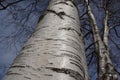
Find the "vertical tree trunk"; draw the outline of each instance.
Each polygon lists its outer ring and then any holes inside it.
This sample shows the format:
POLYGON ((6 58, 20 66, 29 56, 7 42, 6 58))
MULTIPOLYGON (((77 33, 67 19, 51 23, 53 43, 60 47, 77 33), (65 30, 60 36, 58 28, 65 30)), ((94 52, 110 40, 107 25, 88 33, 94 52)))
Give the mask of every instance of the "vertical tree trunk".
POLYGON ((74 0, 51 0, 51 1, 45 15, 38 25, 35 32, 34 33, 28 41, 18 57, 17 57, 12 65, 6 74, 3 80, 88 80, 87 68, 83 42, 82 35, 80 30, 78 12, 76 8, 74 0))

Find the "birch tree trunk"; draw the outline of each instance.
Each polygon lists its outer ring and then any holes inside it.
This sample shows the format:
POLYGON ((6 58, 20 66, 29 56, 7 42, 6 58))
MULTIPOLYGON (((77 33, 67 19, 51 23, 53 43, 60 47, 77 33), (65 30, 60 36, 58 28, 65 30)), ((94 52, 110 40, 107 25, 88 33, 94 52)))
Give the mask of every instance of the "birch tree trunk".
POLYGON ((75 3, 75 0, 51 0, 51 1, 45 15, 38 25, 36 29, 36 30, 28 41, 25 45, 23 49, 14 62, 6 74, 3 80, 88 80, 87 68, 86 64, 86 60, 85 56, 83 40, 79 24, 79 20, 78 13, 75 3))

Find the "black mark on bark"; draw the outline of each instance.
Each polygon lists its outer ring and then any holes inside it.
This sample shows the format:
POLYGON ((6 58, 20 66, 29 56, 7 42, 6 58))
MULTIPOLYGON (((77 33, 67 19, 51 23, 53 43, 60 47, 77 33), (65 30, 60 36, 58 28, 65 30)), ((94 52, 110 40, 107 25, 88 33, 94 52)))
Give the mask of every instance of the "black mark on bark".
POLYGON ((64 19, 63 16, 66 16, 73 19, 74 20, 76 19, 68 15, 63 11, 59 12, 57 12, 53 10, 47 9, 47 11, 55 14, 61 18, 62 19, 64 19))
POLYGON ((54 76, 51 74, 43 74, 46 76, 54 76))
POLYGON ((49 40, 58 41, 66 41, 62 39, 57 39, 51 38, 45 38, 45 40, 49 40))
POLYGON ((78 32, 78 31, 71 27, 67 27, 69 28, 60 28, 57 30, 61 30, 72 31, 76 32, 80 37, 81 35, 82 34, 78 32))
POLYGON ((28 65, 14 65, 9 68, 21 68, 19 69, 28 68, 33 70, 35 70, 33 71, 38 70, 33 67, 28 65))
POLYGON ((61 16, 64 15, 66 14, 63 12, 61 12, 57 13, 57 12, 53 10, 47 9, 47 11, 55 14, 61 18, 61 19, 65 19, 61 16))
POLYGON ((39 22, 44 18, 45 14, 43 16, 42 14, 39 18, 38 22, 39 22))
POLYGON ((59 50, 62 51, 67 52, 72 54, 76 56, 77 58, 75 59, 78 59, 81 63, 81 57, 75 53, 71 51, 65 50, 59 50))
POLYGON ((81 62, 81 60, 77 57, 76 56, 71 54, 64 53, 60 55, 66 56, 71 58, 76 59, 76 60, 81 62))
POLYGON ((78 72, 71 69, 63 68, 58 68, 50 67, 46 67, 46 69, 49 69, 55 72, 60 73, 68 74, 71 78, 72 77, 77 80, 84 80, 83 76, 78 72))
POLYGON ((5 74, 8 75, 21 75, 23 74, 12 72, 13 71, 9 71, 5 74))
POLYGON ((26 76, 23 77, 30 80, 31 80, 31 78, 26 76))
POLYGON ((75 2, 75 0, 66 0, 64 1, 69 1, 76 7, 77 6, 75 2))
POLYGON ((22 48, 23 50, 27 49, 32 48, 32 46, 35 44, 30 44, 26 45, 22 48))
POLYGON ((69 59, 73 62, 69 62, 72 64, 78 67, 81 71, 81 73, 82 71, 85 79, 85 71, 83 67, 78 61, 71 59, 69 59))
POLYGON ((12 66, 9 68, 25 68, 25 66, 19 65, 14 65, 16 66, 12 66))

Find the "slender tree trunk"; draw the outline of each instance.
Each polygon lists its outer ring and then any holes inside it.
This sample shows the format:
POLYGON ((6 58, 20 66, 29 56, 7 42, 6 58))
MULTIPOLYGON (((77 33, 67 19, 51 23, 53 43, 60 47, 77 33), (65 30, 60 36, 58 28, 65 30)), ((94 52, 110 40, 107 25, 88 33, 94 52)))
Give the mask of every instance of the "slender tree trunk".
MULTIPOLYGON (((95 51, 97 56, 98 62, 98 80, 118 80, 118 76, 117 73, 114 68, 111 60, 109 54, 108 47, 107 49, 108 45, 107 47, 108 43, 108 33, 107 29, 108 31, 107 21, 104 22, 104 28, 105 26, 103 42, 100 36, 99 31, 96 20, 93 14, 90 6, 88 0, 85 0, 87 5, 88 15, 91 21, 92 26, 92 30, 95 44, 95 51)), ((108 15, 106 15, 105 19, 109 18, 108 17, 108 15)))
POLYGON ((44 16, 38 25, 35 32, 34 33, 28 41, 18 57, 17 57, 12 65, 6 74, 3 80, 88 80, 87 68, 86 63, 86 59, 85 57, 84 46, 81 32, 80 30, 78 12, 76 8, 75 1, 76 0, 51 0, 51 1, 45 15, 44 16))
POLYGON ((103 24, 104 22, 104 32, 103 37, 103 41, 106 47, 108 47, 108 40, 109 30, 110 30, 107 24, 108 23, 108 19, 109 15, 107 14, 109 13, 106 9, 105 14, 107 16, 105 16, 103 24))

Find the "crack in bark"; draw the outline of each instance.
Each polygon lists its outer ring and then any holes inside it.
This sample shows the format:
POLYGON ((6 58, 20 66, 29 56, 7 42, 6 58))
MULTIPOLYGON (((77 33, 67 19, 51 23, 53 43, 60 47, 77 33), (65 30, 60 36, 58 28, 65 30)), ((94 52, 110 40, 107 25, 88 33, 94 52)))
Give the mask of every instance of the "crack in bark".
POLYGON ((76 19, 68 15, 63 11, 59 12, 57 12, 53 10, 47 9, 47 11, 55 14, 59 17, 64 20, 63 16, 66 16, 74 20, 76 19))
POLYGON ((15 66, 11 66, 10 68, 25 68, 27 66, 17 65, 13 65, 15 66))
POLYGON ((58 41, 62 41, 66 42, 66 41, 62 39, 58 39, 50 38, 45 38, 45 40, 49 40, 58 41))
POLYGON ((78 46, 77 48, 72 46, 67 43, 70 43, 66 40, 62 39, 60 39, 48 38, 44 39, 46 40, 50 40, 57 41, 67 42, 64 44, 67 44, 65 45, 73 48, 77 51, 79 51, 79 50, 78 46))
POLYGON ((23 77, 30 80, 31 80, 31 78, 26 76, 23 77))
POLYGON ((83 67, 79 65, 74 62, 69 62, 72 64, 76 66, 80 69, 83 74, 85 80, 85 72, 83 67))
POLYGON ((66 15, 65 14, 64 12, 58 12, 57 14, 57 12, 53 10, 47 9, 47 11, 55 14, 62 19, 64 19, 62 15, 66 15))
POLYGON ((81 62, 81 59, 80 59, 75 55, 70 54, 66 53, 62 53, 61 55, 65 56, 76 59, 77 60, 80 62, 81 62))
MULTIPOLYGON (((72 62, 69 63, 73 64, 76 66, 83 72, 83 74, 85 74, 84 70, 85 71, 84 68, 81 66, 81 64, 77 61, 76 60, 70 59, 72 62)), ((84 76, 85 76, 85 75, 84 76)))
POLYGON ((57 30, 62 30, 71 31, 75 31, 80 37, 81 35, 78 31, 71 27, 67 27, 69 28, 60 28, 57 30))
POLYGON ((36 69, 33 67, 29 65, 14 65, 9 68, 31 68, 33 70, 39 70, 37 69, 36 69))
POLYGON ((54 76, 51 74, 44 74, 44 76, 54 76))
POLYGON ((43 19, 46 14, 44 14, 40 16, 38 22, 39 22, 43 19))
POLYGON ((11 71, 9 71, 5 74, 8 75, 23 75, 19 73, 14 73, 11 71))
POLYGON ((22 48, 23 50, 27 49, 32 48, 32 46, 35 44, 30 44, 26 45, 22 48))
POLYGON ((64 1, 69 1, 76 7, 77 6, 75 2, 75 0, 66 0, 64 1))
POLYGON ((83 76, 78 72, 74 70, 65 68, 60 68, 50 67, 46 67, 46 69, 49 69, 55 72, 60 73, 68 74, 68 75, 76 80, 84 80, 83 76))
POLYGON ((64 51, 72 54, 76 56, 77 58, 78 56, 78 58, 81 63, 81 57, 75 53, 71 51, 65 50, 61 50, 59 51, 64 51))

